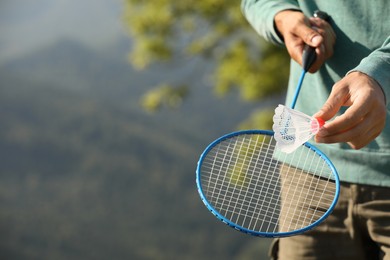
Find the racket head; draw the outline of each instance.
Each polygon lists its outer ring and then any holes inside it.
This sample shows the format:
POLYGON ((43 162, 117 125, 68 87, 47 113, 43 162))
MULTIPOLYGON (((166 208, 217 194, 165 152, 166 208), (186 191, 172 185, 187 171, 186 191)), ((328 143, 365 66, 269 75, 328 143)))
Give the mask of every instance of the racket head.
POLYGON ((229 226, 247 234, 264 237, 284 237, 299 234, 311 229, 327 218, 334 208, 338 199, 340 186, 338 174, 332 162, 318 149, 309 143, 305 143, 293 153, 286 154, 275 149, 276 143, 273 137, 274 132, 266 130, 246 130, 231 133, 221 137, 210 144, 201 155, 196 170, 196 181, 199 194, 206 207, 220 220, 229 226), (305 196, 311 196, 311 202, 307 205, 309 209, 305 212, 297 202, 305 201, 305 196), (306 162, 301 165, 296 165, 297 158, 301 158, 306 157, 306 162), (326 202, 316 196, 325 194, 326 202), (308 194, 302 193, 304 189, 309 189, 308 194), (296 180, 287 180, 293 175, 296 180), (304 172, 306 176, 302 178, 300 172, 304 172), (291 222, 298 222, 291 227, 291 222), (308 215, 310 220, 305 220, 308 215), (283 174, 288 177, 285 180, 283 174), (282 169, 287 167, 287 171, 282 169))

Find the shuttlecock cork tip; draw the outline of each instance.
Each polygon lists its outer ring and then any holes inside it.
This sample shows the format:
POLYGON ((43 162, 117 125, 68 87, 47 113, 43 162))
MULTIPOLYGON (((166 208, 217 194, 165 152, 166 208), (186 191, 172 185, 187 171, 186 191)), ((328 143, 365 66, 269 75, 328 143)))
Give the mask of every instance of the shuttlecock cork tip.
POLYGON ((318 122, 319 126, 320 129, 322 126, 324 126, 325 122, 326 121, 321 118, 316 118, 318 122))
POLYGON ((325 123, 325 121, 323 119, 319 118, 314 118, 311 123, 311 130, 313 134, 316 134, 325 123))

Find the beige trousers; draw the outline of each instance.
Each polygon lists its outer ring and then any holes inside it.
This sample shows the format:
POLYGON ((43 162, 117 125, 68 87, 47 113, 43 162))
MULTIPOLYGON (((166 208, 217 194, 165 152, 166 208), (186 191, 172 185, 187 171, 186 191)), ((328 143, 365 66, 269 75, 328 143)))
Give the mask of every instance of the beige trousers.
POLYGON ((293 236, 284 238, 276 239, 271 247, 270 254, 272 259, 285 260, 374 260, 381 259, 390 260, 390 188, 342 183, 338 203, 331 215, 322 223, 317 227, 301 235, 293 236))

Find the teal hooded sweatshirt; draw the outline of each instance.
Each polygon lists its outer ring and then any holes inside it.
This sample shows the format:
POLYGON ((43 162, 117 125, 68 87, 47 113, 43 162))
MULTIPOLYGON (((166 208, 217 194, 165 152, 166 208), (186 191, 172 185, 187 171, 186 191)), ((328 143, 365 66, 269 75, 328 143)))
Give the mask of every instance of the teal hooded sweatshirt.
MULTIPOLYGON (((322 67, 318 72, 306 75, 295 109, 311 115, 317 112, 327 100, 333 85, 351 71, 359 71, 372 77, 380 84, 385 94, 387 109, 387 116, 385 128, 379 136, 365 147, 359 150, 354 150, 344 143, 330 144, 313 144, 327 155, 335 166, 340 176, 340 180, 346 182, 390 187, 390 111, 389 107, 390 101, 390 3, 386 0, 357 0, 353 1, 347 0, 329 0, 325 1, 317 0, 310 1, 274 0, 242 0, 241 7, 244 15, 255 30, 268 41, 277 44, 284 44, 274 27, 274 16, 280 11, 289 9, 301 11, 309 18, 317 10, 326 11, 331 17, 330 22, 336 34, 337 39, 334 48, 334 54, 322 67)), ((286 104, 290 104, 302 70, 299 64, 292 60, 290 66, 290 76, 287 93, 286 104)))

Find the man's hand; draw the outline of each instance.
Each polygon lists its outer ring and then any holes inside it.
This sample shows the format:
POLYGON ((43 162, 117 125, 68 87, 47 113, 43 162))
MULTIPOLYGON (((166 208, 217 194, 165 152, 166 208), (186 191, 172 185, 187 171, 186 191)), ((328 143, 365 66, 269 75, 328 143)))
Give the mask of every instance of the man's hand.
POLYGON ((319 18, 308 18, 301 12, 289 10, 279 12, 275 16, 275 22, 276 28, 283 37, 287 49, 291 57, 302 66, 302 53, 305 44, 316 48, 317 59, 316 60, 309 70, 309 72, 313 73, 317 71, 325 61, 333 55, 333 48, 336 37, 332 27, 325 21, 319 18))
POLYGON ((331 93, 328 99, 320 111, 313 116, 318 117, 326 121, 334 117, 342 106, 349 106, 345 113, 337 117, 332 121, 324 125, 315 137, 316 142, 323 143, 329 143, 346 142, 354 149, 359 149, 365 146, 377 137, 382 131, 385 125, 386 115, 386 107, 384 94, 379 84, 373 79, 365 74, 358 72, 352 72, 334 85, 331 93))

